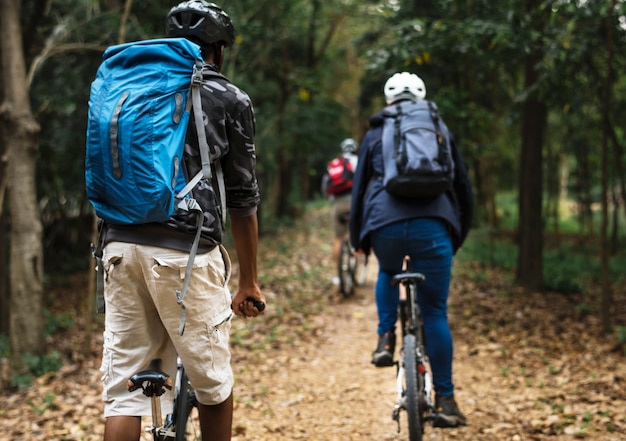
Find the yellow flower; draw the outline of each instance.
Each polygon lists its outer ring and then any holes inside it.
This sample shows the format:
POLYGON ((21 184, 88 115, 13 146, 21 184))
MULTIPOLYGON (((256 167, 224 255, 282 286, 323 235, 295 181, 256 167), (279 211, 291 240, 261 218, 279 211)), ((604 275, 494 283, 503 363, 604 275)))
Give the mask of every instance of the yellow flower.
POLYGON ((308 102, 310 98, 310 92, 307 90, 309 89, 301 88, 300 87, 299 93, 299 97, 301 101, 308 102))

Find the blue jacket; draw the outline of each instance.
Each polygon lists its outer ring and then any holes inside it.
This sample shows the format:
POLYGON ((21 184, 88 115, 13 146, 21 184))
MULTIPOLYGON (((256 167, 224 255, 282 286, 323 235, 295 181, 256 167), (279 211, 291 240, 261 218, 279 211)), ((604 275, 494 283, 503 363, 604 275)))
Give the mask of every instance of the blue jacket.
MULTIPOLYGON (((454 252, 460 248, 466 237, 469 230, 473 213, 473 194, 466 168, 452 135, 450 133, 451 149, 455 166, 455 176, 453 190, 433 198, 419 199, 404 199, 393 196, 384 189, 382 178, 384 174, 382 148, 383 117, 381 111, 370 120, 370 128, 362 140, 359 155, 359 166, 356 171, 353 185, 350 224, 350 240, 353 247, 369 254, 371 245, 370 236, 372 232, 385 226, 399 221, 422 217, 440 218, 448 224, 451 234, 454 252)), ((444 123, 441 130, 448 130, 444 123)))

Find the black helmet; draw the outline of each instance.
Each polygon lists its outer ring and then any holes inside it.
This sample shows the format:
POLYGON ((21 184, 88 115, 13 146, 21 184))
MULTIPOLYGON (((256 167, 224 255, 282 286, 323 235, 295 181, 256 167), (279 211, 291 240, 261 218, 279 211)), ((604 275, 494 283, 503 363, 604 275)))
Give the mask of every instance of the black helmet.
POLYGON ((220 42, 227 46, 231 46, 234 42, 234 26, 229 16, 218 5, 202 0, 191 0, 182 2, 172 8, 168 14, 166 22, 167 26, 166 33, 167 37, 183 37, 195 40, 199 43, 206 46, 220 42))

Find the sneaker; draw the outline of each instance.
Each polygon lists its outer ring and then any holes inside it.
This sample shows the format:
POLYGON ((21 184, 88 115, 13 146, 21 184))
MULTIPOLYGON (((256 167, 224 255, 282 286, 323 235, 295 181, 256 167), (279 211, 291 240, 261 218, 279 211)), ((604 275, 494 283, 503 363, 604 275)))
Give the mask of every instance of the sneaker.
POLYGON ((450 396, 441 396, 437 394, 436 397, 436 404, 437 414, 435 419, 433 422, 434 427, 447 428, 467 425, 467 423, 465 415, 461 413, 455 400, 454 395, 450 396))
POLYGON ((379 336, 377 348, 372 355, 372 359, 371 363, 378 367, 386 367, 394 365, 393 358, 395 347, 395 343, 396 337, 394 332, 388 332, 379 336))

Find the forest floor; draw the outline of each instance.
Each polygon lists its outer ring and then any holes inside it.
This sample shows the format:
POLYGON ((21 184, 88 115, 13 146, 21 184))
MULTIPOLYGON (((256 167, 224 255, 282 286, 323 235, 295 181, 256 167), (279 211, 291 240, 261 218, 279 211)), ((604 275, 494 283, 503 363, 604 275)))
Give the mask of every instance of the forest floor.
MULTIPOLYGON (((260 318, 233 321, 232 352, 236 378, 233 441, 306 440, 336 441, 355 440, 408 440, 405 417, 399 434, 391 415, 395 399, 395 368, 374 368, 369 359, 376 342, 376 313, 373 291, 377 268, 373 258, 367 283, 345 300, 330 282, 334 272, 330 256, 330 228, 323 210, 297 229, 288 228, 272 238, 262 238, 259 262, 262 287, 268 298, 268 312, 260 318)), ((599 303, 587 295, 563 295, 551 293, 525 293, 513 287, 508 273, 465 263, 455 263, 449 306, 450 323, 455 341, 454 377, 457 402, 468 419, 468 426, 454 429, 426 429, 425 440, 519 441, 530 440, 560 441, 582 439, 597 441, 626 440, 626 368, 624 348, 613 335, 603 335, 597 314, 585 306, 599 303)), ((29 389, 0 393, 0 439, 15 441, 60 440, 73 441, 102 439, 103 427, 99 366, 102 337, 101 317, 88 332, 81 314, 87 275, 79 275, 54 288, 49 307, 54 314, 70 315, 73 325, 49 338, 50 350, 58 350, 67 362, 60 370, 36 379, 29 389)), ((613 323, 626 325, 626 294, 615 293, 613 323)))

